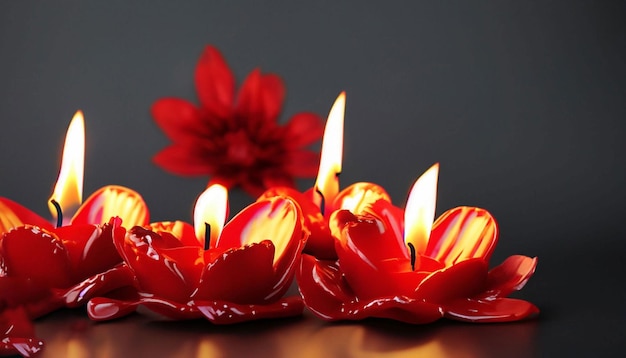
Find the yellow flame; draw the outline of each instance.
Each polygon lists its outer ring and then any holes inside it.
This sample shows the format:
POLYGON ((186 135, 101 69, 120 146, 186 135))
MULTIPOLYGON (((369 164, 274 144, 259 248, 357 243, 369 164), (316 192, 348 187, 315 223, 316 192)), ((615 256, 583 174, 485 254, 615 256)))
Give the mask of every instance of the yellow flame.
MULTIPOLYGON (((63 151, 61 169, 52 195, 49 201, 54 200, 60 205, 63 216, 69 219, 80 205, 82 201, 84 166, 85 138, 85 130, 83 113, 79 110, 75 114, 68 128, 63 151)), ((54 218, 57 218, 57 212, 53 205, 49 203, 49 208, 54 218)))
POLYGON ((326 206, 329 206, 339 192, 339 185, 338 176, 341 172, 342 165, 343 143, 344 119, 346 96, 345 90, 339 94, 331 109, 327 120, 323 137, 320 162, 317 178, 315 184, 316 190, 320 191, 324 197, 326 206))
POLYGON ((196 237, 200 242, 204 243, 206 235, 206 224, 210 224, 210 242, 215 243, 220 235, 227 217, 228 205, 228 192, 226 188, 219 184, 213 184, 206 189, 197 199, 194 210, 194 225, 196 237))
POLYGON ((440 164, 436 163, 418 178, 410 192, 405 209, 404 219, 405 223, 405 243, 413 245, 417 254, 422 254, 425 252, 434 220, 436 203, 438 174, 440 164))

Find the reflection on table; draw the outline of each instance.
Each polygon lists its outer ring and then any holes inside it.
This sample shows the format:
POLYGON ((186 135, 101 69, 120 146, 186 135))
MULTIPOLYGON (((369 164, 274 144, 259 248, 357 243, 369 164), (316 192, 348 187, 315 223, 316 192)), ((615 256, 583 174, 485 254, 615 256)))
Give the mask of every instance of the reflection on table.
POLYGON ((92 322, 81 311, 60 311, 38 320, 36 324, 37 335, 46 341, 43 357, 110 357, 133 356, 172 357, 224 357, 243 356, 266 357, 376 357, 383 354, 387 357, 421 356, 434 358, 443 357, 486 357, 491 356, 524 357, 535 355, 537 321, 532 321, 503 324, 468 324, 444 321, 429 325, 415 326, 387 320, 367 320, 362 322, 328 323, 319 320, 306 311, 303 317, 273 321, 269 320, 226 326, 217 326, 201 320, 189 321, 165 321, 155 317, 135 315, 116 321, 101 323, 92 322))

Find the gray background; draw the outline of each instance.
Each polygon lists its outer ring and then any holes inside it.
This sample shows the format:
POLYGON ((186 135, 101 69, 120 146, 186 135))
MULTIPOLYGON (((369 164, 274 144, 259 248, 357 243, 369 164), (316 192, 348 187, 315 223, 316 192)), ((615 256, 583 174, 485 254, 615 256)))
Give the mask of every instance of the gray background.
MULTIPOLYGON (((494 260, 516 253, 540 257, 540 267, 522 295, 544 309, 538 337, 540 353, 571 352, 624 352, 625 284, 619 273, 624 269, 624 181, 626 66, 625 2, 525 2, 317 1, 313 2, 201 1, 172 2, 0 1, 0 194, 47 216, 47 201, 56 179, 66 127, 77 108, 85 112, 87 137, 85 195, 106 184, 124 184, 140 192, 149 204, 153 220, 190 219, 193 201, 204 188, 208 178, 181 178, 165 172, 153 165, 150 158, 169 143, 150 117, 149 108, 156 99, 172 95, 197 102, 193 85, 193 70, 205 44, 219 48, 240 81, 255 67, 282 75, 288 90, 282 120, 301 110, 313 111, 324 117, 340 90, 348 91, 342 182, 344 187, 356 181, 372 181, 384 186, 398 205, 402 205, 415 178, 435 162, 441 163, 437 213, 458 205, 481 206, 494 213, 503 233, 494 260)), ((239 209, 254 199, 237 190, 231 193, 232 209, 239 209)), ((301 190, 311 185, 311 180, 299 182, 301 190)))

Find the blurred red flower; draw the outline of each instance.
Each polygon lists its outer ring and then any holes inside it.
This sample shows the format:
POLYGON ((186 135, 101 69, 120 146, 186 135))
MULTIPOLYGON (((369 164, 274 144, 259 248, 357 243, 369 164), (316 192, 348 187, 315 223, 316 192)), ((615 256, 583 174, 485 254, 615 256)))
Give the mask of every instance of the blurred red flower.
POLYGON ((262 74, 258 68, 252 71, 244 81, 239 91, 235 94, 235 78, 219 51, 211 46, 207 46, 200 58, 195 71, 195 84, 200 103, 199 107, 183 99, 167 97, 157 100, 152 107, 152 114, 155 121, 173 143, 155 155, 154 162, 163 169, 172 173, 186 176, 209 175, 212 182, 221 184, 229 188, 239 186, 252 195, 257 196, 270 187, 279 185, 294 187, 294 177, 311 177, 316 174, 319 158, 317 152, 306 148, 320 139, 323 133, 323 123, 318 115, 306 112, 297 113, 284 125, 277 123, 285 95, 285 87, 280 77, 274 74, 262 74))

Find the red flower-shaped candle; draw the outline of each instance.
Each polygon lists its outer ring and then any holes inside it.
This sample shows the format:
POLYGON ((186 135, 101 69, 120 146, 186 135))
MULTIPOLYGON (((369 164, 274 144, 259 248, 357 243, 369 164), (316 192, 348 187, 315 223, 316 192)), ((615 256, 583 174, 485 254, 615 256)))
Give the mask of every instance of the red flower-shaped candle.
MULTIPOLYGON (((341 191, 339 189, 339 177, 342 165, 343 139, 344 118, 346 95, 343 91, 335 101, 329 113, 324 132, 320 161, 317 178, 314 187, 302 193, 294 189, 286 187, 276 187, 269 189, 258 198, 264 200, 270 197, 278 195, 288 196, 296 200, 301 207, 304 217, 304 224, 310 235, 304 252, 319 258, 330 259, 336 259, 334 239, 328 224, 332 213, 337 210, 348 210, 354 213, 359 213, 367 207, 378 200, 385 200, 391 202, 391 198, 383 188, 375 184, 366 182, 360 182, 353 184, 341 191)), ((389 207, 395 212, 402 211, 397 208, 389 207)))
POLYGON ((297 276, 299 287, 305 303, 317 316, 327 320, 357 320, 369 317, 389 318, 411 323, 427 323, 446 317, 455 320, 477 322, 501 322, 518 320, 537 315, 538 309, 532 304, 521 299, 506 298, 512 291, 521 289, 534 272, 537 259, 519 255, 511 256, 500 265, 488 271, 488 262, 497 241, 498 233, 496 222, 486 210, 473 207, 460 207, 447 211, 432 224, 434 218, 438 165, 434 165, 416 182, 407 202, 403 231, 402 219, 389 214, 389 202, 381 200, 372 205, 365 214, 357 216, 345 210, 336 212, 331 219, 331 227, 334 231, 338 261, 323 261, 304 254, 297 276))
POLYGON ((117 318, 133 312, 140 304, 156 313, 172 319, 190 319, 204 317, 214 323, 223 324, 265 318, 291 316, 301 314, 303 307, 300 297, 282 298, 290 284, 306 240, 306 233, 302 230, 300 209, 290 198, 276 197, 256 202, 244 209, 224 225, 227 212, 227 189, 219 184, 213 184, 198 199, 194 215, 195 227, 179 221, 154 223, 147 227, 134 227, 127 231, 121 227, 115 227, 113 237, 117 249, 136 276, 136 293, 118 296, 93 298, 88 305, 88 313, 93 320, 105 320, 117 318))
POLYGON ((121 219, 132 225, 144 225, 149 222, 146 204, 138 193, 120 186, 106 186, 95 192, 81 206, 84 146, 84 127, 82 114, 78 111, 68 129, 60 174, 51 199, 53 212, 57 217, 57 227, 26 208, 6 198, 0 198, 0 284, 6 285, 6 281, 24 281, 15 285, 14 292, 0 291, 0 302, 11 297, 19 297, 31 317, 37 317, 65 305, 72 307, 80 305, 93 294, 101 294, 115 288, 132 284, 132 277, 127 269, 115 266, 123 262, 112 243, 111 226, 114 221, 118 226, 121 219), (38 295, 32 295, 30 289, 33 285, 43 289, 38 295), (62 212, 71 218, 63 220, 62 212))
POLYGON ((152 106, 152 114, 156 123, 174 143, 154 156, 154 163, 172 173, 186 176, 209 175, 212 183, 219 183, 229 188, 239 186, 252 195, 257 196, 265 189, 278 185, 293 187, 295 177, 312 177, 315 173, 319 159, 318 154, 306 148, 320 139, 323 127, 320 119, 316 114, 304 112, 295 114, 285 126, 276 122, 281 111, 285 94, 284 84, 279 76, 272 74, 263 74, 257 69, 249 74, 235 97, 235 78, 219 51, 211 46, 207 46, 200 58, 195 71, 195 85, 200 102, 199 106, 178 98, 162 98, 152 106))

